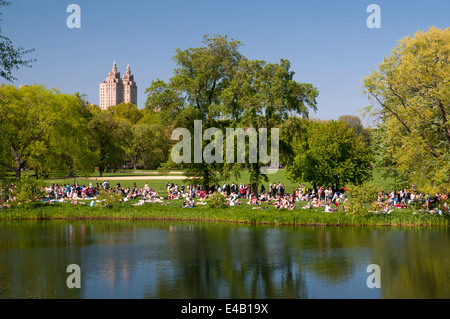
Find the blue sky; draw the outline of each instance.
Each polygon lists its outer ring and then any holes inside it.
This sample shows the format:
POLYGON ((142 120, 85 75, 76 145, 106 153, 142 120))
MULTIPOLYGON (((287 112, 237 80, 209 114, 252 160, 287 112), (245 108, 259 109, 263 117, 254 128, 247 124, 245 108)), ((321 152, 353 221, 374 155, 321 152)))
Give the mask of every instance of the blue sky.
POLYGON ((254 0, 227 1, 171 0, 166 1, 134 0, 123 1, 115 0, 46 0, 38 1, 12 0, 11 6, 4 8, 1 25, 3 35, 8 36, 16 46, 36 49, 27 57, 37 59, 32 68, 22 68, 13 75, 19 79, 12 84, 44 84, 49 88, 54 87, 65 93, 85 93, 91 103, 99 104, 99 83, 105 79, 115 60, 122 75, 129 63, 138 86, 138 107, 143 108, 146 99, 145 90, 155 79, 170 80, 175 65, 172 59, 177 48, 200 47, 204 34, 214 35, 221 34, 242 42, 241 53, 250 59, 257 59, 275 63, 282 59, 289 59, 297 81, 311 83, 319 89, 318 112, 310 115, 323 119, 335 119, 344 114, 361 115, 357 112, 369 103, 361 93, 361 79, 370 73, 395 46, 398 40, 419 30, 425 30, 430 26, 449 27, 450 0, 415 1, 409 0, 382 1, 378 0, 313 1, 287 0, 276 1, 254 0), (71 14, 66 12, 67 6, 73 3, 81 7, 81 29, 69 29, 66 24, 67 17, 71 14), (372 3, 381 6, 381 29, 371 29, 367 27, 366 21, 370 14, 365 9, 372 3))

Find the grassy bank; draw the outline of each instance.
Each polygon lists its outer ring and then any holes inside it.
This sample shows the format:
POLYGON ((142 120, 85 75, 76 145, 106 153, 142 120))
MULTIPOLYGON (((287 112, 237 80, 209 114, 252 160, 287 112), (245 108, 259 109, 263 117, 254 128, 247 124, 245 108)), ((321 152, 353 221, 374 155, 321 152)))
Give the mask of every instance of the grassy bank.
POLYGON ((0 220, 81 219, 93 219, 166 220, 222 222, 275 225, 279 226, 286 225, 351 226, 448 226, 450 217, 421 213, 414 214, 410 209, 396 210, 390 214, 372 214, 361 216, 356 216, 343 213, 324 213, 322 208, 305 210, 298 207, 293 210, 276 210, 273 206, 269 207, 265 204, 266 209, 251 209, 255 207, 244 203, 237 207, 213 208, 206 206, 190 208, 181 208, 181 201, 175 200, 166 206, 156 203, 151 203, 140 206, 134 206, 129 203, 123 203, 111 208, 97 206, 91 207, 81 204, 59 203, 50 206, 46 205, 38 205, 32 208, 21 207, 17 208, 0 209, 0 220))

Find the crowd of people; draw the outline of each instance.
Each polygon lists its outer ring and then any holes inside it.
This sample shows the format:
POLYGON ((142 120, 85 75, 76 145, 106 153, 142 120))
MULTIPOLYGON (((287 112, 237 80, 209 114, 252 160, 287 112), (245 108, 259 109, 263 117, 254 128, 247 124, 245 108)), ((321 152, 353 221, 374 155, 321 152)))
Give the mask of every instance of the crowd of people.
MULTIPOLYGON (((197 205, 205 205, 210 197, 216 192, 224 195, 226 206, 240 206, 245 199, 248 205, 258 209, 265 203, 277 209, 287 209, 292 210, 299 206, 303 209, 321 208, 325 212, 335 212, 339 206, 344 206, 347 200, 346 189, 334 190, 329 187, 308 188, 301 183, 290 192, 286 191, 284 184, 280 183, 269 183, 267 189, 262 183, 255 193, 250 184, 240 183, 223 184, 210 186, 208 190, 204 189, 202 185, 189 185, 185 186, 172 183, 168 183, 166 189, 168 194, 159 194, 146 183, 139 189, 135 182, 132 187, 124 187, 118 182, 114 185, 110 185, 109 180, 104 180, 103 183, 90 183, 86 186, 78 183, 61 185, 57 184, 48 185, 45 189, 46 201, 55 202, 73 201, 71 203, 81 203, 77 200, 95 200, 101 192, 113 192, 119 195, 121 202, 139 200, 132 205, 143 205, 147 203, 159 203, 163 205, 169 204, 170 200, 183 199, 182 207, 191 208, 197 205), (299 202, 307 202, 307 205, 299 205, 299 202)), ((379 212, 389 213, 395 208, 406 208, 411 205, 421 205, 430 213, 439 213, 448 212, 449 208, 446 202, 449 194, 436 194, 432 196, 411 190, 403 189, 399 191, 380 192, 376 201, 379 212)))
MULTIPOLYGON (((269 183, 267 190, 262 183, 257 194, 252 191, 251 185, 243 183, 238 184, 234 183, 230 184, 212 185, 207 193, 202 186, 189 185, 180 187, 176 184, 168 182, 167 187, 168 199, 189 198, 184 201, 183 207, 195 207, 194 198, 200 199, 202 205, 215 192, 221 193, 226 199, 226 205, 231 206, 239 206, 245 198, 248 205, 255 206, 254 209, 260 209, 262 204, 266 203, 273 206, 277 209, 287 209, 292 210, 299 206, 305 209, 321 208, 325 212, 336 212, 338 208, 344 206, 347 202, 346 188, 338 190, 334 190, 330 187, 307 188, 304 184, 299 184, 298 188, 293 188, 291 192, 287 193, 282 183, 269 183), (298 205, 299 202, 307 202, 307 205, 298 205)), ((389 192, 381 191, 375 200, 383 212, 389 213, 395 208, 406 208, 411 205, 423 205, 426 211, 433 213, 437 211, 441 212, 448 212, 449 208, 446 202, 448 198, 448 194, 435 194, 433 196, 412 190, 401 189, 400 191, 393 191, 389 192)))
POLYGON ((448 213, 449 209, 447 201, 449 195, 444 193, 440 194, 434 194, 433 196, 412 190, 401 189, 401 190, 397 192, 393 191, 389 192, 381 191, 378 195, 376 204, 380 212, 384 213, 388 213, 392 212, 394 208, 406 208, 411 206, 414 207, 424 207, 424 210, 431 214, 437 213, 439 214, 448 213))

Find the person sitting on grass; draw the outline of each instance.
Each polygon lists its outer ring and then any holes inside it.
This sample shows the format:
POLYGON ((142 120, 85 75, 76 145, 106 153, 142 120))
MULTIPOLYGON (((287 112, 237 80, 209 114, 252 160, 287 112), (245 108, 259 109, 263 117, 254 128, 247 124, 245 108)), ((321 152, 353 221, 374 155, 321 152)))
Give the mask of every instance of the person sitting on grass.
POLYGON ((248 201, 248 204, 251 205, 257 205, 261 204, 261 202, 257 200, 255 196, 252 195, 250 201, 248 201))
POLYGON ((289 210, 294 210, 296 206, 293 201, 288 201, 286 209, 287 208, 289 210))
POLYGON ((435 208, 430 210, 429 213, 432 214, 438 214, 442 215, 442 211, 436 206, 435 208))
POLYGON ((319 201, 315 198, 314 198, 312 202, 312 207, 317 207, 317 208, 321 207, 321 205, 319 201))
POLYGON ((383 208, 383 213, 385 213, 389 214, 393 211, 389 209, 389 205, 385 205, 384 210, 383 208))
POLYGON ((195 207, 194 200, 193 198, 192 200, 188 197, 184 199, 182 207, 185 208, 190 208, 195 207))

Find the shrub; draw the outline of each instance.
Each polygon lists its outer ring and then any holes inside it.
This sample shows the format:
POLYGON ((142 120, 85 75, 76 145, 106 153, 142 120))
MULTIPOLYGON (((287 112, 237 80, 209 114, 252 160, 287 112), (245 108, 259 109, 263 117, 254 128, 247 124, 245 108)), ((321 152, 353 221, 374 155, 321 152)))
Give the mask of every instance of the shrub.
POLYGON ((374 211, 376 208, 377 197, 381 190, 378 185, 368 182, 361 185, 349 185, 346 192, 348 200, 347 211, 349 214, 356 215, 365 215, 372 211, 374 211))
POLYGON ((119 194, 111 190, 100 190, 100 191, 97 197, 97 200, 101 202, 106 207, 111 208, 117 205, 121 202, 122 198, 123 197, 119 194))
POLYGON ((221 208, 226 206, 226 200, 225 196, 221 194, 222 193, 215 191, 217 192, 214 192, 210 199, 209 203, 210 207, 215 208, 221 208))
POLYGON ((25 176, 16 184, 11 193, 11 197, 13 198, 13 205, 28 206, 32 206, 36 202, 41 200, 45 195, 45 185, 42 180, 27 176, 25 176))

